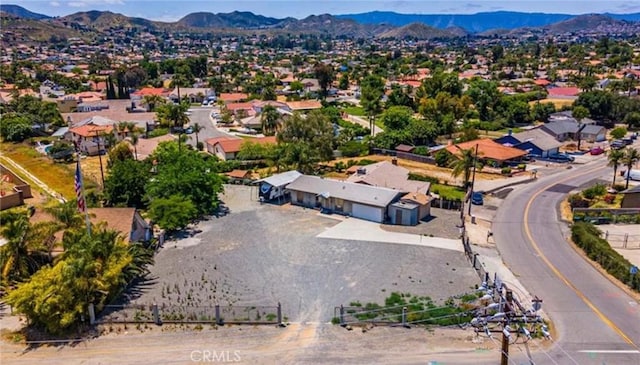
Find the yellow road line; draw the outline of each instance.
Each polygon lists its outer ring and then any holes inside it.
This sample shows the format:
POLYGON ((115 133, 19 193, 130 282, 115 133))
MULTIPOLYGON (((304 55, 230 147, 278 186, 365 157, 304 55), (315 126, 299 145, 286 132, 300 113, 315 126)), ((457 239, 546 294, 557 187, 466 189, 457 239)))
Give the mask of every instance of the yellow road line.
POLYGON ((525 233, 535 251, 556 276, 575 292, 582 301, 608 326, 613 330, 626 342, 633 347, 638 348, 636 344, 616 325, 607 317, 571 282, 556 268, 542 252, 533 237, 530 230, 528 221, 529 211, 535 198, 552 186, 576 178, 577 176, 581 176, 594 173, 594 171, 603 168, 596 168, 577 175, 573 175, 559 181, 555 181, 551 184, 545 186, 533 194, 527 203, 524 213, 524 227, 525 233))

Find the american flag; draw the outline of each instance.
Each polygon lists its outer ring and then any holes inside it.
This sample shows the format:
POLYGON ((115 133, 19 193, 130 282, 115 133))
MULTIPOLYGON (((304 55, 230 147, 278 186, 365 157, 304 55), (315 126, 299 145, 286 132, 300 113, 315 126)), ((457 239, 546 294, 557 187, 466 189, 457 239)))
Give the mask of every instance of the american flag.
POLYGON ((77 200, 77 205, 78 211, 82 213, 86 213, 86 205, 84 197, 83 186, 83 181, 81 172, 80 167, 80 160, 78 159, 76 168, 75 177, 75 189, 77 200))

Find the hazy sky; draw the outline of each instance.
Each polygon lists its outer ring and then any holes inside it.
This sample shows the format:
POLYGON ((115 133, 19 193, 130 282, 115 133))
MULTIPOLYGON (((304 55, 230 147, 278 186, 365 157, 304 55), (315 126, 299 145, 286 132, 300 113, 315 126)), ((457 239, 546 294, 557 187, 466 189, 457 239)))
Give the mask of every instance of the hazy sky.
POLYGON ((616 13, 640 12, 640 0, 616 1, 586 0, 580 1, 568 0, 505 0, 501 1, 483 0, 456 0, 442 1, 438 0, 378 1, 348 0, 281 0, 277 1, 241 0, 230 1, 226 0, 177 1, 161 0, 53 0, 49 1, 31 0, 1 0, 6 4, 16 4, 35 12, 53 16, 66 15, 80 11, 97 10, 105 10, 155 20, 174 21, 189 13, 200 11, 213 12, 250 11, 257 14, 280 18, 288 17, 303 18, 309 15, 326 13, 335 14, 343 14, 365 12, 377 10, 384 11, 394 11, 400 13, 444 13, 467 14, 497 10, 509 10, 531 12, 548 12, 572 14, 597 13, 607 12, 616 13))

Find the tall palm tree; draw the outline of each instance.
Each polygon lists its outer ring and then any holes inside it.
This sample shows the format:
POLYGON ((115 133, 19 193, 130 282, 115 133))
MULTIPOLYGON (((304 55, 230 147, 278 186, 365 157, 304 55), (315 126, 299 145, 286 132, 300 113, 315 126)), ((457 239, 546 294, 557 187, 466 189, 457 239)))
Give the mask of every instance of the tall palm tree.
POLYGON ((624 156, 624 152, 623 150, 611 149, 608 154, 608 166, 614 167, 613 168, 613 176, 612 187, 616 186, 615 185, 617 172, 618 168, 620 165, 624 156))
POLYGON ((275 107, 271 105, 266 105, 263 109, 261 113, 261 122, 262 130, 263 134, 268 135, 274 135, 278 127, 278 123, 279 121, 280 115, 275 107))
POLYGON ((134 148, 134 156, 137 161, 137 145, 139 140, 139 136, 142 131, 135 123, 131 122, 122 122, 118 124, 118 128, 119 132, 122 132, 124 136, 128 136, 130 140, 131 144, 134 148))
POLYGON ((636 149, 632 147, 627 147, 624 151, 624 156, 622 162, 627 168, 627 172, 625 189, 628 189, 629 185, 629 181, 631 176, 631 171, 634 165, 640 161, 640 152, 636 149))
POLYGON ((49 205, 43 209, 52 216, 61 229, 74 229, 82 227, 84 223, 84 219, 78 211, 76 202, 73 200, 67 202, 61 203, 56 203, 53 205, 49 205))
POLYGON ((196 149, 200 149, 198 148, 199 144, 199 139, 198 134, 205 128, 198 123, 194 123, 191 127, 195 135, 196 139, 196 149))
POLYGON ((476 158, 474 149, 460 149, 460 154, 456 160, 452 162, 450 166, 452 169, 451 175, 456 178, 463 174, 463 184, 465 188, 469 187, 471 176, 472 170, 474 167, 479 168, 481 167, 476 158))

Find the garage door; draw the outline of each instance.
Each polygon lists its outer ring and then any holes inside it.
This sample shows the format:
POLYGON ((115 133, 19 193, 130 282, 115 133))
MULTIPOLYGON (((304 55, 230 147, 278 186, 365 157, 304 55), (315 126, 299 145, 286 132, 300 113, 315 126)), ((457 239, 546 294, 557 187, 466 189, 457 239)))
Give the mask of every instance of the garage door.
POLYGON ((380 208, 364 205, 354 203, 352 206, 352 216, 358 218, 376 222, 382 222, 383 220, 382 209, 380 208))

